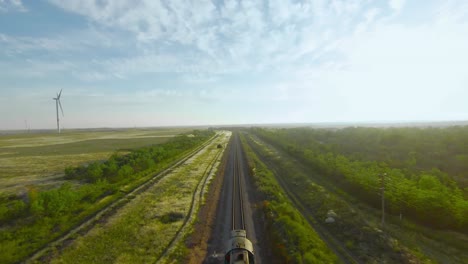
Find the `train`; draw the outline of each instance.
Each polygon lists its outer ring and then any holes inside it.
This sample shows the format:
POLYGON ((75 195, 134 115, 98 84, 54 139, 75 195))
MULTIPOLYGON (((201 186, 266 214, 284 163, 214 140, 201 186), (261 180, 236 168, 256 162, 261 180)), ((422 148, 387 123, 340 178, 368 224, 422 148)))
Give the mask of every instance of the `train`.
POLYGON ((239 230, 232 230, 231 233, 230 239, 228 242, 225 255, 224 262, 226 264, 254 264, 255 262, 254 254, 253 250, 253 246, 250 240, 247 239, 246 230, 237 229, 239 230))

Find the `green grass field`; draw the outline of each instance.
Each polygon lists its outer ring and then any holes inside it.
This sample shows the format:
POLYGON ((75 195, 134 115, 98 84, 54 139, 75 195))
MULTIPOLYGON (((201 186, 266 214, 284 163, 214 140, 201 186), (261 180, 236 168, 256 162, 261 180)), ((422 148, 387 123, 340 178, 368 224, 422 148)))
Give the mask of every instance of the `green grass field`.
POLYGON ((50 262, 55 263, 154 263, 162 254, 183 224, 185 218, 188 214, 192 200, 192 195, 202 177, 206 175, 207 169, 220 150, 216 148, 216 144, 227 144, 230 134, 228 133, 216 139, 211 144, 191 158, 183 165, 175 169, 146 191, 127 204, 108 220, 96 226, 84 236, 77 239, 71 246, 66 248, 50 262))
POLYGON ((162 143, 176 135, 189 130, 185 128, 175 129, 170 128, 166 129, 147 129, 109 130, 103 131, 87 130, 65 131, 61 134, 51 133, 29 133, 0 135, 0 191, 6 193, 16 193, 21 192, 29 185, 38 185, 45 187, 62 183, 61 179, 65 168, 69 166, 76 166, 94 161, 107 159, 111 154, 117 151, 125 153, 129 150, 144 146, 162 143))
MULTIPOLYGON (((62 147, 62 152, 68 151, 73 154, 34 156, 28 156, 34 149, 23 149, 23 155, 16 154, 20 158, 24 158, 31 163, 31 157, 42 157, 43 161, 34 161, 44 167, 44 171, 50 173, 51 169, 44 164, 47 160, 51 165, 60 164, 67 167, 63 174, 57 173, 56 178, 41 176, 34 179, 26 177, 19 182, 20 177, 12 177, 12 182, 17 184, 17 193, 9 194, 1 193, 0 216, 1 227, 0 238, 0 263, 15 263, 24 259, 81 223, 105 207, 115 202, 117 207, 126 201, 123 197, 127 193, 148 180, 210 138, 214 136, 214 131, 200 131, 196 130, 190 135, 179 136, 165 135, 166 141, 161 144, 161 140, 146 142, 144 147, 138 147, 134 141, 130 147, 135 150, 125 149, 120 152, 126 155, 116 155, 114 150, 112 156, 104 160, 97 160, 93 159, 88 161, 89 166, 83 165, 71 167, 66 166, 73 162, 73 157, 84 151, 88 151, 85 155, 93 155, 103 148, 97 147, 103 142, 107 142, 109 138, 99 140, 84 149, 82 145, 76 148, 64 147, 59 144, 51 146, 47 145, 36 146, 50 153, 58 147, 62 147), (54 185, 47 189, 43 185, 54 185), (96 175, 96 169, 100 171, 96 175), (56 158, 61 156, 62 160, 56 158)), ((120 140, 116 140, 113 148, 106 144, 105 150, 115 149, 120 150, 130 142, 122 143, 133 139, 122 139, 126 136, 119 133, 120 140)), ((73 141, 66 145, 78 146, 73 141)), ((21 168, 20 164, 16 164, 14 168, 21 168)), ((27 173, 30 167, 24 166, 27 173)), ((162 137, 151 137, 160 139, 162 137)))

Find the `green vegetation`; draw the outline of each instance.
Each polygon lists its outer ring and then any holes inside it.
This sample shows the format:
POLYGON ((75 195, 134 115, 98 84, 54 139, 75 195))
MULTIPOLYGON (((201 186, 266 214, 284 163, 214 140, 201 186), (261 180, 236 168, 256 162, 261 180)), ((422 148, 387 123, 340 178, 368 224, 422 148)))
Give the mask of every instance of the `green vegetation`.
POLYGON ((342 130, 286 129, 271 130, 261 129, 252 129, 253 133, 298 159, 328 180, 333 181, 342 189, 357 197, 363 202, 378 208, 380 199, 378 195, 381 184, 378 174, 387 173, 385 194, 389 213, 396 215, 401 214, 427 226, 468 232, 468 202, 466 198, 467 192, 461 188, 466 171, 462 171, 467 165, 463 157, 467 156, 468 126, 439 129, 393 129, 351 128, 342 130), (441 160, 447 165, 441 166, 441 160))
POLYGON ((292 204, 276 180, 273 174, 257 156, 246 142, 242 135, 241 138, 256 189, 258 193, 264 201, 260 206, 263 212, 262 216, 265 220, 266 229, 269 236, 265 241, 269 241, 270 244, 264 246, 274 249, 273 252, 278 263, 337 263, 337 258, 321 239, 307 221, 292 204))
POLYGON ((41 190, 33 186, 29 186, 29 191, 23 195, 0 195, 0 222, 2 223, 0 237, 0 263, 13 263, 21 260, 49 242, 55 239, 88 217, 125 194, 147 180, 196 147, 214 135, 214 131, 194 131, 191 136, 183 135, 175 137, 166 143, 135 150, 124 156, 113 155, 106 162, 95 162, 85 166, 66 168, 66 178, 80 181, 81 185, 73 186, 69 183, 64 183, 60 187, 47 190, 41 190))
POLYGON ((416 257, 412 249, 400 244, 398 240, 381 230, 380 223, 380 215, 375 215, 372 210, 363 210, 356 205, 356 199, 337 190, 332 182, 321 181, 316 173, 312 172, 306 167, 286 153, 281 152, 248 133, 247 141, 260 159, 273 171, 276 178, 294 205, 319 233, 324 240, 340 255, 341 259, 353 263, 408 263, 415 261, 424 263, 425 257, 416 257), (325 223, 330 214, 333 218, 333 223, 325 223))
POLYGON ((69 143, 38 146, 30 147, 7 147, 1 148, 2 158, 13 157, 20 157, 41 155, 41 156, 64 155, 74 155, 84 153, 109 152, 115 151, 117 148, 123 150, 130 150, 149 145, 164 143, 173 136, 170 137, 155 137, 135 138, 113 139, 93 139, 69 143))
POLYGON ((138 130, 74 131, 67 131, 61 134, 40 133, 0 135, 0 191, 12 194, 23 193, 27 191, 25 186, 32 185, 48 188, 57 186, 63 183, 63 172, 66 167, 73 167, 98 160, 106 160, 113 154, 125 154, 134 149, 150 145, 160 144, 165 142, 185 130, 163 129, 136 129, 138 130))
POLYGON ((60 134, 56 134, 54 130, 52 133, 42 133, 38 132, 28 133, 0 134, 0 148, 7 148, 12 147, 16 148, 23 147, 34 147, 52 145, 58 145, 83 141, 99 139, 99 140, 108 139, 138 139, 163 137, 171 137, 178 134, 189 132, 191 129, 181 128, 174 129, 166 128, 161 129, 112 129, 94 130, 90 129, 82 130, 65 130, 60 134))
POLYGON ((211 144, 185 162, 183 166, 179 166, 121 208, 104 222, 96 226, 85 235, 76 239, 76 241, 53 258, 52 263, 154 263, 165 251, 178 232, 182 232, 181 228, 188 217, 192 203, 198 204, 192 198, 200 196, 194 194, 196 190, 201 190, 200 184, 213 164, 221 150, 215 148, 217 143, 227 141, 228 137, 219 135, 211 144))

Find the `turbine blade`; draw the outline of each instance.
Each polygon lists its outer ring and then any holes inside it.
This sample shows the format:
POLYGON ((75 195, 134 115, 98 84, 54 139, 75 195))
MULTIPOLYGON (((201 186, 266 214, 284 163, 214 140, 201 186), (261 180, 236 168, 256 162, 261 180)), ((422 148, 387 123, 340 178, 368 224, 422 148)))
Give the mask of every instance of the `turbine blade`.
POLYGON ((64 116, 63 109, 61 105, 61 103, 59 99, 58 101, 62 114, 62 116, 64 116))
POLYGON ((62 92, 62 89, 61 89, 59 94, 58 95, 57 97, 59 100, 62 92))

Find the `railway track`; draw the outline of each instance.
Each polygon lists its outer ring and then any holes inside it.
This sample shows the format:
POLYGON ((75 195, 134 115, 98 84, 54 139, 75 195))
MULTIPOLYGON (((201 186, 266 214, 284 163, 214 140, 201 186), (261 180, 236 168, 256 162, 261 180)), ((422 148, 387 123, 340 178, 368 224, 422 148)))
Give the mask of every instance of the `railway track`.
POLYGON ((252 241, 247 238, 247 225, 245 216, 246 212, 246 208, 244 206, 244 198, 248 205, 247 193, 244 193, 244 176, 243 163, 240 140, 238 134, 236 133, 233 138, 232 157, 233 161, 232 166, 232 177, 231 181, 232 185, 231 202, 232 217, 231 226, 230 237, 225 257, 225 263, 232 263, 255 264, 255 259, 252 241))
POLYGON ((338 241, 325 227, 320 224, 320 220, 318 220, 312 211, 304 205, 302 201, 281 176, 281 174, 277 167, 272 160, 267 159, 257 148, 254 142, 250 139, 248 142, 249 145, 254 152, 268 167, 273 173, 277 181, 296 208, 304 215, 307 221, 336 254, 342 263, 351 264, 356 264, 361 263, 345 246, 342 242, 338 241))
POLYGON ((231 230, 246 230, 244 218, 243 188, 243 173, 241 161, 240 156, 240 149, 239 144, 240 146, 239 140, 237 134, 234 140, 233 148, 234 154, 233 178, 232 201, 232 225, 231 230))
POLYGON ((256 253, 258 248, 256 237, 256 229, 254 223, 255 219, 252 216, 252 209, 250 203, 247 168, 245 166, 242 147, 239 136, 237 131, 234 131, 227 147, 225 169, 223 169, 222 180, 220 184, 220 194, 216 201, 217 202, 216 215, 208 245, 207 250, 211 254, 204 259, 203 263, 207 264, 218 263, 245 263, 252 264, 261 262, 258 256, 254 254, 254 245, 256 248, 256 253))

